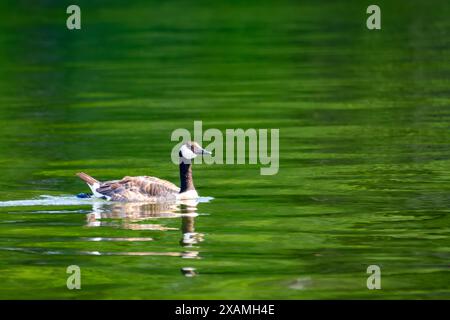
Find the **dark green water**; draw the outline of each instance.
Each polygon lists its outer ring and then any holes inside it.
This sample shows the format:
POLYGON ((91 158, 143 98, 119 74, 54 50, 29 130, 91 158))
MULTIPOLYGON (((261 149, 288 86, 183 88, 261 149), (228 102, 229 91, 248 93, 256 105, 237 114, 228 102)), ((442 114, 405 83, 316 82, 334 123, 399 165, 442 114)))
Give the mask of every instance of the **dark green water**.
POLYGON ((2 1, 0 8, 0 298, 7 299, 163 299, 172 298, 269 299, 364 298, 385 299, 450 298, 450 133, 449 51, 450 11, 447 1, 377 1, 382 10, 382 31, 368 31, 365 26, 367 1, 359 1, 286 1, 172 2, 130 1, 134 4, 115 1, 77 1, 82 11, 82 31, 68 31, 65 26, 67 1, 23 1, 2 1), (178 168, 170 162, 172 130, 193 127, 193 120, 202 120, 205 128, 280 128, 280 172, 275 176, 261 176, 257 165, 197 165, 193 170, 199 195, 215 198, 194 208, 128 205, 123 206, 72 200, 73 195, 88 189, 73 173, 82 170, 104 180, 130 175, 153 175, 178 183, 178 168), (381 266, 382 290, 368 290, 366 268, 373 264, 381 266), (66 289, 66 269, 70 265, 81 266, 81 290, 66 289), (10 201, 39 199, 42 195, 55 197, 31 206, 26 202, 4 203, 10 201), (197 276, 186 277, 181 268, 195 268, 197 276))

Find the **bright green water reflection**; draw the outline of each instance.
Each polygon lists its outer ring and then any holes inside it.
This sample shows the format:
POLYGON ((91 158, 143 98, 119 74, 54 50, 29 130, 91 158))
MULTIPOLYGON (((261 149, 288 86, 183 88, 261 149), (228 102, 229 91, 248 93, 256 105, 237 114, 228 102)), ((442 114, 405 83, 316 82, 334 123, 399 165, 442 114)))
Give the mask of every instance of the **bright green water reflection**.
POLYGON ((32 6, 25 2, 3 1, 0 5, 0 201, 29 200, 43 196, 73 195, 88 189, 73 173, 82 170, 104 180, 130 175, 152 175, 178 182, 178 168, 170 162, 170 133, 178 127, 192 128, 193 120, 202 120, 205 128, 280 128, 280 170, 276 176, 261 176, 257 165, 198 165, 194 169, 196 187, 201 195, 215 198, 210 202, 166 208, 147 206, 117 206, 87 201, 72 205, 0 206, 0 298, 73 298, 82 299, 201 298, 260 299, 333 298, 449 298, 450 218, 449 50, 450 10, 446 1, 377 1, 382 8, 383 30, 373 32, 365 29, 366 1, 301 1, 195 2, 135 1, 125 6, 122 1, 80 1, 83 20, 82 31, 70 32, 65 28, 65 1, 38 1, 32 6), (82 290, 69 291, 66 287, 66 266, 79 265, 82 271, 82 290), (382 269, 382 291, 368 291, 366 268, 375 263, 382 269), (196 275, 183 273, 184 268, 194 268, 196 275))

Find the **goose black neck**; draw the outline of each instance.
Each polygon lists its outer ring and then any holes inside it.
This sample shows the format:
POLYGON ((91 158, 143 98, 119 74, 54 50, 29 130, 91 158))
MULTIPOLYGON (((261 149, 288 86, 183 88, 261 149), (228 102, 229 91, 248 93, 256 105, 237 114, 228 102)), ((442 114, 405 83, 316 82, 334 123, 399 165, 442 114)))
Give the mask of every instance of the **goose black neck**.
POLYGON ((180 193, 191 190, 195 190, 194 183, 193 185, 192 171, 192 167, 191 163, 184 163, 182 160, 179 165, 180 169, 180 193))

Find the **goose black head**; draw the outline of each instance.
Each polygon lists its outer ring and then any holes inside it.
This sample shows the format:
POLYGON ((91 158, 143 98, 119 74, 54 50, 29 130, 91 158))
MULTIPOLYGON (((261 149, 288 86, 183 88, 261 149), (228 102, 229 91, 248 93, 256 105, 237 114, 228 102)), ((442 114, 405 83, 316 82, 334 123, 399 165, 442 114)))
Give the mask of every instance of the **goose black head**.
POLYGON ((179 154, 180 158, 182 158, 189 161, 193 159, 199 155, 209 155, 212 153, 202 148, 197 142, 193 141, 189 141, 181 146, 180 149, 179 154))

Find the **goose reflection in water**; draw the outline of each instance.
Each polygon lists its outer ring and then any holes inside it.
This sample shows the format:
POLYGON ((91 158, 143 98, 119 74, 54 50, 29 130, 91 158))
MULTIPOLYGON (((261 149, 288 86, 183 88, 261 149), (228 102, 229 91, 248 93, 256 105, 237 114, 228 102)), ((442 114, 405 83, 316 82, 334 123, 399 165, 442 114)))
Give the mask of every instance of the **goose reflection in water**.
MULTIPOLYGON (((195 218, 198 216, 197 211, 198 200, 184 200, 173 203, 122 203, 94 202, 92 208, 92 212, 87 215, 87 226, 92 227, 110 226, 111 227, 119 227, 131 230, 168 231, 181 230, 181 238, 179 242, 183 248, 191 248, 204 240, 204 235, 195 231, 195 218), (167 219, 170 218, 181 218, 181 228, 167 227, 160 223, 141 223, 151 220, 167 219)), ((109 255, 151 255, 178 256, 184 258, 199 258, 199 251, 190 250, 186 250, 182 252, 131 252, 109 253, 103 253, 109 255)), ((132 238, 91 238, 97 241, 154 241, 151 237, 141 238, 136 237, 132 238)), ((196 273, 189 267, 185 267, 180 271, 186 276, 192 276, 196 273)), ((95 254, 102 255, 102 253, 97 252, 95 254)))

